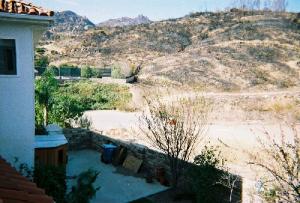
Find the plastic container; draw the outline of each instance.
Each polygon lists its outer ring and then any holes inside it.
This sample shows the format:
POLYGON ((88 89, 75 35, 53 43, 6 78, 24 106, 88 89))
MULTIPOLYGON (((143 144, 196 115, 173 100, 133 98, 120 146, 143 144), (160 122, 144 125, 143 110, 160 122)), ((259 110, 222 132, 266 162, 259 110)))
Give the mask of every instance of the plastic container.
POLYGON ((102 162, 107 163, 107 164, 112 163, 114 151, 116 150, 117 146, 116 146, 112 144, 104 144, 102 145, 103 151, 101 158, 102 162))

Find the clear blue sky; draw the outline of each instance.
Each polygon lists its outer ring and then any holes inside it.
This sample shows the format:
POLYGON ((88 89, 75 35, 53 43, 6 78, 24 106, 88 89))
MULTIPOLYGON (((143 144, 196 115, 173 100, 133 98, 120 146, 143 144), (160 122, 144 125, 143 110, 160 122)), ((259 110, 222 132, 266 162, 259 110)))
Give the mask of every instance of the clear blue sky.
MULTIPOLYGON (((31 0, 34 4, 57 11, 68 10, 72 10, 80 15, 85 16, 95 23, 99 23, 108 19, 126 16, 130 17, 134 17, 140 14, 147 16, 152 20, 158 20, 183 16, 191 12, 208 10, 211 11, 221 10, 231 5, 232 0, 31 0)), ((289 0, 288 11, 300 12, 300 0, 289 0)))

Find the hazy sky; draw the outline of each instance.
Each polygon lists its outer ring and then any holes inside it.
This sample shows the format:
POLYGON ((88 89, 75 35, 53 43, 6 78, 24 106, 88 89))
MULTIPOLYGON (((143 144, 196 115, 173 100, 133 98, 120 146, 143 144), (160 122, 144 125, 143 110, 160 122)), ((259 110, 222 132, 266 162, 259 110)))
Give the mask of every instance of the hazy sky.
MULTIPOLYGON (((126 16, 130 17, 134 17, 140 14, 147 16, 152 20, 158 20, 183 16, 191 12, 207 10, 212 11, 221 10, 231 5, 232 0, 31 0, 34 4, 57 11, 67 10, 71 10, 80 15, 85 16, 95 23, 99 23, 108 19, 126 16)), ((289 0, 288 11, 300 12, 300 0, 289 0)))

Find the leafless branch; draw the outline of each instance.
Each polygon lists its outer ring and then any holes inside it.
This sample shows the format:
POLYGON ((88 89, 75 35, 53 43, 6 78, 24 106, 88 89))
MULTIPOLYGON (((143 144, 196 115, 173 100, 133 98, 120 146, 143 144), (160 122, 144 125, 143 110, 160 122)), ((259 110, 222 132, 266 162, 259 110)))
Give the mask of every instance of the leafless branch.
POLYGON ((271 175, 273 181, 265 187, 273 186, 277 186, 276 196, 279 201, 296 202, 300 200, 300 158, 300 134, 295 124, 290 125, 286 123, 285 128, 281 127, 279 136, 273 135, 266 131, 264 134, 265 136, 258 139, 260 149, 259 153, 255 153, 251 152, 249 153, 251 160, 249 164, 255 165, 265 170, 269 174, 271 175))
POLYGON ((190 160, 196 146, 204 139, 206 126, 208 121, 209 105, 203 97, 199 97, 191 99, 189 98, 178 98, 174 101, 169 101, 158 96, 158 94, 146 96, 145 98, 148 109, 140 116, 140 129, 152 146, 166 154, 170 165, 174 185, 175 187, 180 176, 185 163, 190 160))

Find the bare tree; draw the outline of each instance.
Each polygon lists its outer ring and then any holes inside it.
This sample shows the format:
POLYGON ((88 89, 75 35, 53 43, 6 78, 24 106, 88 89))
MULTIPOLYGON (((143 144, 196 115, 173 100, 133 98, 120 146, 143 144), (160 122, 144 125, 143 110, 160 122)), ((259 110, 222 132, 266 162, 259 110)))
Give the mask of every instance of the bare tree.
POLYGON ((229 189, 230 193, 229 194, 229 201, 230 203, 233 202, 233 194, 236 187, 238 181, 240 181, 240 177, 229 172, 228 173, 228 168, 227 170, 224 174, 220 181, 220 184, 229 189))
POLYGON ((271 0, 264 0, 264 8, 263 9, 264 11, 271 10, 272 4, 271 0))
POLYGON ((259 10, 260 6, 260 0, 247 0, 246 2, 246 6, 245 6, 247 10, 251 11, 258 10, 259 10))
POLYGON ((253 6, 254 10, 260 10, 261 8, 261 0, 253 0, 253 6))
POLYGON ((183 169, 187 161, 191 160, 195 147, 205 138, 205 130, 208 118, 209 106, 203 97, 192 98, 194 99, 186 98, 182 99, 178 98, 171 98, 172 102, 168 99, 164 99, 156 95, 154 96, 145 97, 147 105, 147 109, 140 118, 140 128, 147 139, 152 146, 166 154, 166 158, 169 163, 172 177, 172 185, 176 187, 179 179, 182 174, 183 169))
POLYGON ((248 2, 247 1, 249 0, 234 0, 232 4, 233 4, 233 6, 240 9, 245 10, 247 7, 248 2))
POLYGON ((271 187, 273 191, 275 191, 272 197, 281 202, 300 202, 300 134, 298 129, 296 125, 288 125, 288 129, 281 128, 281 132, 279 137, 271 134, 267 131, 264 132, 264 136, 258 139, 260 146, 259 153, 249 153, 252 161, 249 163, 260 167, 266 171, 270 176, 266 181, 267 183, 263 187, 267 192, 271 187))
POLYGON ((272 10, 278 12, 282 12, 286 11, 287 6, 288 4, 288 0, 273 0, 272 5, 272 10))
POLYGON ((281 12, 286 11, 287 6, 288 4, 288 0, 234 0, 232 4, 235 7, 244 10, 251 10, 249 11, 260 10, 261 8, 261 7, 262 2, 264 6, 263 7, 264 10, 270 10, 278 12, 281 12))
POLYGON ((234 0, 232 4, 235 7, 242 10, 246 10, 251 11, 260 10, 261 6, 261 0, 234 0))

